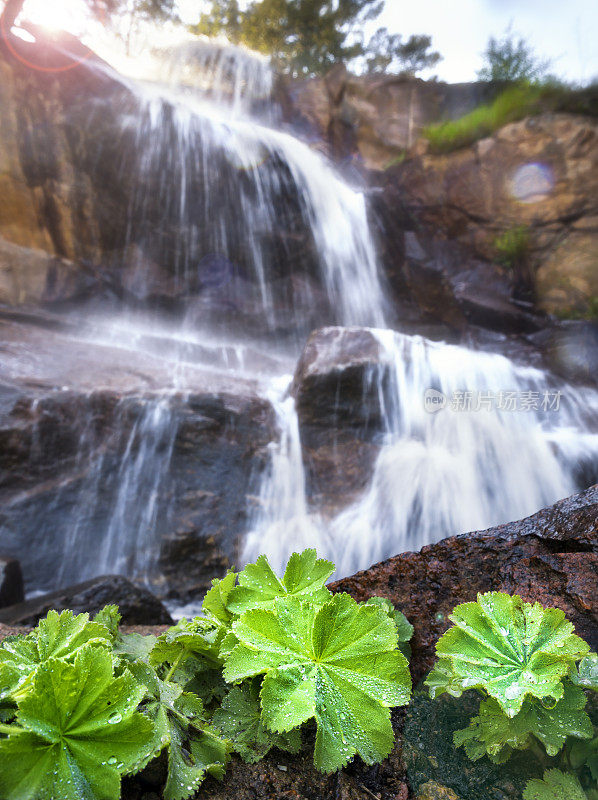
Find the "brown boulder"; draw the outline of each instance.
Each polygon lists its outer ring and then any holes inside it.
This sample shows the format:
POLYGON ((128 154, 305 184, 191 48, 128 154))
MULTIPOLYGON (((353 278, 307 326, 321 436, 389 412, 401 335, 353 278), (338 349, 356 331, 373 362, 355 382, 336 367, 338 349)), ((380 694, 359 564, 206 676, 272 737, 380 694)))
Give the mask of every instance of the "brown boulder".
POLYGON ((328 327, 314 332, 309 338, 296 370, 292 391, 295 395, 309 497, 323 513, 331 515, 347 505, 367 486, 379 448, 375 438, 382 428, 382 411, 378 388, 387 368, 383 359, 383 349, 373 333, 369 329, 328 327))
POLYGON ((475 599, 478 592, 501 591, 520 594, 527 600, 561 608, 575 625, 577 633, 595 649, 598 645, 598 607, 596 603, 596 587, 598 583, 598 484, 580 494, 566 499, 525 519, 484 531, 448 538, 417 553, 404 553, 331 585, 332 591, 347 591, 360 602, 374 595, 386 597, 402 610, 414 625, 412 672, 417 683, 431 667, 435 657, 435 642, 450 625, 449 615, 455 605, 475 599))

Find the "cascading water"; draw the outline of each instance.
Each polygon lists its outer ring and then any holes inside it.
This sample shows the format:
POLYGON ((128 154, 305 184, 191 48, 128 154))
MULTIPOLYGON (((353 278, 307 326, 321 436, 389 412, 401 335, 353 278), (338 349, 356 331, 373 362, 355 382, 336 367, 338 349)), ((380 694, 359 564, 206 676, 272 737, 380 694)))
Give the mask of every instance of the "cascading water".
MULTIPOLYGON (((516 366, 505 358, 388 331, 388 313, 363 192, 344 183, 326 159, 289 134, 272 127, 271 76, 264 62, 236 49, 203 42, 158 52, 161 78, 169 75, 175 86, 122 78, 127 93, 119 115, 120 138, 105 143, 97 161, 119 163, 119 186, 127 200, 126 240, 116 259, 126 252, 126 292, 146 303, 159 295, 172 301, 176 321, 163 339, 182 364, 189 358, 231 375, 253 373, 258 389, 274 408, 281 436, 270 445, 270 463, 262 478, 256 512, 252 512, 242 555, 246 562, 264 551, 279 570, 292 551, 310 545, 337 562, 339 574, 347 574, 403 549, 414 549, 445 536, 486 527, 526 515, 574 491, 582 464, 598 465, 598 435, 589 433, 598 420, 598 393, 560 386, 560 409, 512 411, 498 407, 427 412, 424 394, 429 389, 447 399, 469 392, 480 397, 495 392, 536 393, 539 397, 556 390, 549 377, 537 370, 516 366), (364 496, 330 520, 308 503, 298 416, 289 390, 291 366, 311 329, 330 324, 371 327, 384 353, 372 379, 377 384, 383 420, 378 458, 364 496), (239 355, 239 343, 254 345, 262 372, 239 355)), ((170 408, 173 390, 188 390, 184 370, 173 369, 161 391, 137 401, 144 407, 132 423, 118 427, 119 448, 109 457, 81 442, 80 462, 87 476, 67 500, 61 583, 113 570, 150 580, 168 513, 171 456, 178 427, 170 408)), ((152 353, 161 339, 111 311, 100 337, 114 345, 152 353)), ((102 114, 101 103, 88 118, 93 126, 102 114)))
POLYGON ((282 436, 261 494, 263 503, 246 542, 244 560, 248 562, 264 551, 279 571, 297 542, 313 546, 337 563, 337 575, 347 575, 400 551, 415 550, 449 535, 488 528, 532 513, 577 490, 579 472, 598 463, 598 433, 588 432, 598 429, 598 393, 593 390, 558 386, 538 369, 517 366, 501 355, 483 353, 384 330, 373 330, 384 353, 372 379, 377 384, 383 416, 383 438, 370 485, 363 497, 327 522, 283 487, 304 487, 303 464, 298 454, 297 418, 290 397, 277 400, 282 436), (442 400, 441 406, 426 406, 426 393, 442 400))

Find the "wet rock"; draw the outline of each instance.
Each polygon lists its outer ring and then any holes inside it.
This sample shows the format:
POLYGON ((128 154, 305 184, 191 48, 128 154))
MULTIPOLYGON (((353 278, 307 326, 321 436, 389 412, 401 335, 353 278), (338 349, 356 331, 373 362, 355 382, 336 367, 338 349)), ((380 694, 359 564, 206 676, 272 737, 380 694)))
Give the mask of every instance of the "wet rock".
MULTIPOLYGON (((391 171, 378 180, 382 191, 371 191, 373 218, 381 245, 381 259, 387 281, 395 303, 399 307, 406 302, 416 308, 419 315, 417 329, 424 331, 426 322, 434 321, 446 325, 450 335, 469 336, 474 326, 510 335, 533 333, 547 326, 549 322, 543 314, 516 299, 513 276, 509 270, 495 263, 455 238, 442 237, 436 228, 423 224, 418 210, 405 202, 402 189, 391 171)), ((402 308, 395 323, 396 327, 404 327, 406 316, 402 308)))
MULTIPOLYGON (((194 152, 205 149, 205 158, 193 160, 183 148, 173 107, 164 101, 159 136, 153 135, 148 106, 108 67, 70 38, 64 45, 79 61, 73 70, 28 69, 0 42, 0 236, 9 244, 0 247, 0 303, 62 305, 89 299, 118 306, 149 307, 179 314, 189 311, 205 325, 221 323, 261 333, 266 329, 289 335, 301 320, 303 337, 331 312, 322 287, 319 258, 300 192, 283 160, 262 145, 254 165, 243 174, 233 149, 218 144, 218 132, 209 120, 193 118, 187 135, 194 152), (256 170, 277 177, 260 179, 271 187, 270 203, 278 212, 278 225, 273 229, 239 208, 255 208, 256 170), (271 315, 265 319, 262 280, 268 284, 271 315), (170 163, 168 186, 163 184, 163 163, 170 163), (226 246, 221 245, 220 225, 226 225, 226 246), (182 193, 188 198, 183 208, 179 202, 182 193), (260 253, 258 269, 254 256, 260 253)), ((29 61, 68 58, 37 31, 38 42, 14 44, 29 61)))
POLYGON ((49 304, 75 301, 84 297, 87 290, 93 282, 86 273, 73 263, 43 251, 14 245, 0 237, 0 302, 11 306, 49 304))
POLYGON ((95 345, 65 331, 54 331, 12 321, 1 326, 3 357, 0 366, 0 534, 6 554, 20 558, 28 590, 54 591, 55 587, 117 569, 129 575, 148 574, 156 594, 184 599, 204 592, 212 579, 237 560, 241 540, 268 455, 268 444, 277 437, 271 405, 258 397, 251 381, 222 375, 217 369, 106 345, 95 345), (184 394, 174 388, 179 379, 188 389, 184 394), (76 530, 77 546, 70 544, 76 530))
POLYGON ((383 358, 383 349, 375 335, 368 329, 331 327, 316 331, 310 336, 297 367, 292 390, 296 399, 304 461, 307 474, 307 490, 312 501, 329 514, 348 504, 367 484, 371 475, 371 469, 379 450, 378 438, 382 427, 382 414, 380 386, 384 380, 387 367, 383 358))
POLYGON ((115 604, 119 606, 123 624, 128 625, 170 625, 173 621, 168 612, 158 599, 146 589, 133 583, 123 576, 112 575, 98 577, 86 582, 65 588, 0 610, 0 623, 13 626, 33 626, 52 609, 59 611, 69 609, 76 613, 89 612, 92 616, 107 604, 115 604))
POLYGON ((0 556, 0 608, 23 602, 24 598, 23 578, 19 561, 13 558, 0 556))
POLYGON ((487 757, 473 763, 461 748, 455 748, 453 741, 453 733, 466 727, 479 708, 479 698, 475 692, 468 692, 458 699, 445 696, 432 701, 424 690, 415 694, 405 714, 403 754, 408 780, 416 800, 511 800, 521 797, 527 780, 542 776, 542 768, 529 753, 515 752, 506 764, 494 765, 487 757))
POLYGON ((447 787, 434 781, 428 781, 421 786, 417 795, 416 800, 460 800, 457 794, 447 787))
POLYGON ((494 590, 520 594, 527 600, 561 608, 576 626, 577 632, 595 649, 598 645, 598 610, 596 606, 596 588, 598 576, 598 484, 584 492, 566 499, 523 520, 484 531, 448 538, 417 553, 404 553, 331 585, 334 591, 347 591, 360 601, 375 595, 387 597, 405 613, 415 627, 412 664, 415 681, 419 681, 432 666, 436 640, 451 625, 448 617, 455 605, 475 599, 477 593, 494 590))
POLYGON ((598 382, 598 322, 568 321, 528 337, 544 354, 545 362, 548 367, 568 380, 575 382, 594 383, 598 382))

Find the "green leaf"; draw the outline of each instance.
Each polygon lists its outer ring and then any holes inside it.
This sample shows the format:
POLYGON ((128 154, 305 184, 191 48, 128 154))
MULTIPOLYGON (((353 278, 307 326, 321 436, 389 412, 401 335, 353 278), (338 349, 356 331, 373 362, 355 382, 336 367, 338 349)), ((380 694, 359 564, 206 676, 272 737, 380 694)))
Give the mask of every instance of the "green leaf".
POLYGON ((544 773, 543 780, 535 779, 528 782, 523 794, 523 800, 588 800, 577 778, 572 774, 564 773, 556 769, 551 769, 544 773))
POLYGON ((394 622, 397 628, 399 648, 405 657, 409 659, 411 655, 411 648, 409 644, 414 632, 414 628, 403 613, 399 610, 395 608, 391 601, 385 598, 379 597, 372 597, 366 603, 366 605, 375 605, 383 609, 394 622))
POLYGON ((233 616, 227 607, 227 604, 230 593, 236 584, 237 574, 230 570, 223 579, 212 579, 212 587, 206 594, 202 606, 203 611, 227 627, 232 623, 233 616))
POLYGON ((558 701, 563 695, 562 678, 568 674, 573 664, 587 654, 589 647, 584 641, 573 633, 573 627, 560 609, 544 609, 539 603, 531 604, 525 602, 519 597, 495 592, 478 595, 478 601, 457 606, 450 618, 454 624, 439 640, 436 650, 443 663, 443 669, 450 667, 453 677, 450 683, 454 686, 460 682, 462 689, 475 688, 483 690, 496 699, 510 717, 518 713, 527 694, 538 698, 551 697, 558 701))
POLYGON ((184 693, 180 685, 161 680, 150 665, 136 661, 130 668, 138 682, 144 684, 147 689, 143 712, 153 721, 154 735, 150 758, 160 752, 164 747, 168 747, 168 776, 164 792, 164 800, 182 800, 194 794, 208 772, 217 776, 223 774, 224 766, 228 758, 228 747, 205 722, 203 703, 197 696, 191 693, 184 693))
POLYGON ((293 553, 289 559, 282 581, 276 576, 264 555, 260 556, 254 564, 248 564, 238 577, 239 585, 231 590, 228 596, 227 608, 238 616, 251 608, 272 608, 275 598, 292 597, 320 605, 328 601, 331 595, 324 585, 334 570, 334 563, 318 558, 315 549, 308 549, 300 553, 293 553))
POLYGON ((151 746, 153 731, 151 722, 135 710, 144 692, 128 672, 117 678, 113 677, 111 656, 106 650, 87 645, 79 649, 72 664, 62 659, 52 658, 38 668, 31 691, 20 701, 17 722, 21 729, 0 742, 0 796, 9 800, 115 800, 120 797, 120 775, 135 771, 138 764, 143 763, 151 746))
POLYGON ((572 767, 577 771, 582 770, 584 766, 587 766, 594 781, 598 782, 598 736, 593 737, 590 741, 574 740, 568 743, 569 757, 569 761, 572 767))
POLYGON ((121 620, 121 616, 117 605, 107 605, 94 616, 93 621, 95 623, 104 625, 109 632, 112 640, 113 640, 117 637, 119 630, 119 625, 121 620))
POLYGON ((206 706, 213 701, 222 701, 229 688, 223 677, 221 668, 212 668, 205 660, 191 656, 185 662, 184 667, 174 673, 173 678, 184 687, 185 691, 195 693, 206 706))
POLYGON ((40 621, 36 629, 26 636, 15 636, 6 638, 0 646, 0 699, 16 692, 22 693, 27 691, 40 665, 53 658, 73 659, 82 647, 91 644, 103 647, 111 647, 111 634, 103 624, 88 621, 90 616, 86 613, 75 616, 71 611, 64 611, 59 614, 55 611, 50 611, 45 619, 40 621))
POLYGON ((531 737, 535 736, 544 746, 549 756, 555 756, 562 748, 568 736, 577 737, 584 739, 593 737, 593 729, 591 720, 584 710, 586 699, 582 690, 567 682, 563 697, 552 707, 546 707, 538 698, 526 698, 519 713, 512 717, 507 716, 498 702, 491 698, 481 702, 479 715, 472 720, 468 728, 455 732, 454 737, 455 745, 464 747, 470 759, 475 761, 487 754, 494 763, 504 763, 510 756, 513 749, 525 749, 529 746, 531 737))
POLYGON ((571 677, 574 683, 584 688, 591 689, 598 692, 598 654, 591 652, 586 656, 572 672, 571 677))
POLYGON ((227 658, 224 674, 226 681, 233 682, 265 673, 261 695, 263 720, 269 729, 279 733, 288 732, 314 716, 317 728, 314 762, 322 771, 333 771, 344 766, 357 752, 368 765, 381 761, 389 754, 394 741, 389 708, 408 703, 411 684, 406 658, 397 650, 398 639, 396 628, 385 612, 375 606, 359 605, 347 594, 338 594, 319 608, 293 598, 273 600, 273 608, 248 610, 232 627, 239 643, 227 658))
POLYGON ((300 730, 296 729, 288 733, 275 733, 267 729, 261 716, 259 702, 259 692, 254 690, 252 685, 246 682, 240 686, 233 687, 224 699, 220 708, 216 710, 212 718, 212 723, 224 736, 232 741, 235 749, 247 763, 254 763, 261 759, 274 747, 296 753, 301 749, 301 737, 300 730))
POLYGON ((149 661, 153 666, 168 665, 172 668, 178 668, 190 656, 200 656, 213 666, 220 666, 222 662, 219 654, 220 646, 225 630, 223 626, 216 622, 201 617, 197 617, 190 622, 184 618, 159 637, 149 656, 149 661))
POLYGON ((221 779, 224 774, 224 767, 229 757, 229 748, 226 742, 220 737, 218 732, 207 727, 194 733, 193 738, 188 739, 184 727, 173 724, 171 728, 171 735, 168 760, 168 778, 162 794, 166 800, 184 800, 194 794, 198 787, 208 774, 221 779))
POLYGON ((434 699, 445 693, 455 697, 460 697, 468 687, 464 686, 462 678, 458 676, 454 673, 450 659, 439 658, 432 669, 424 682, 428 689, 431 698, 434 699))
POLYGON ((138 661, 148 662, 150 654, 154 648, 157 642, 157 638, 153 635, 142 635, 135 632, 130 634, 119 634, 113 646, 114 654, 127 661, 138 661))

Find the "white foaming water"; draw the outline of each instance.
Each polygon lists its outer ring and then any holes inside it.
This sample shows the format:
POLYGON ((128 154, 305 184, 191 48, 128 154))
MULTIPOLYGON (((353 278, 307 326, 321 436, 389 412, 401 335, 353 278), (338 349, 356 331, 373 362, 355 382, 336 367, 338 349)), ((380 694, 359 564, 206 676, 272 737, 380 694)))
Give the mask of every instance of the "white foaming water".
POLYGON ((589 432, 598 429, 598 392, 565 386, 555 387, 540 370, 517 366, 501 355, 483 353, 383 330, 375 331, 385 354, 374 378, 384 413, 384 438, 368 490, 361 499, 327 522, 283 487, 304 487, 297 418, 290 398, 279 399, 277 405, 282 444, 273 455, 271 471, 262 487, 262 505, 247 540, 243 558, 247 563, 264 551, 279 572, 291 552, 308 544, 336 562, 338 576, 350 574, 401 551, 417 550, 446 536, 483 529, 526 516, 576 491, 576 473, 581 467, 598 464, 598 434, 589 432), (449 406, 435 413, 427 412, 423 397, 427 389, 439 390, 449 400, 467 391, 480 400, 480 410, 454 410, 449 406), (482 398, 496 397, 501 390, 532 398, 530 410, 513 411, 487 407, 482 398))
POLYGON ((321 554, 330 553, 331 549, 326 540, 326 531, 318 515, 310 513, 307 500, 302 448, 300 440, 299 423, 294 400, 287 392, 293 376, 288 375, 273 379, 265 395, 275 409, 280 435, 279 439, 270 445, 271 451, 270 464, 267 472, 262 479, 259 510, 253 519, 254 525, 245 538, 243 559, 246 564, 265 552, 274 569, 281 575, 284 570, 284 566, 291 552, 313 547, 321 554))
MULTIPOLYGON (((228 106, 216 106, 191 94, 152 85, 136 85, 140 116, 123 118, 124 125, 135 129, 137 159, 138 191, 129 217, 142 223, 130 225, 130 240, 144 245, 158 263, 169 257, 156 242, 155 224, 142 225, 149 220, 155 199, 148 186, 152 176, 165 175, 158 187, 164 212, 172 217, 179 231, 174 268, 177 287, 182 290, 199 282, 216 284, 214 293, 226 291, 228 302, 234 301, 243 313, 251 308, 265 318, 271 330, 282 324, 289 326, 289 313, 296 330, 306 326, 302 316, 311 314, 310 327, 335 321, 341 324, 384 325, 384 303, 373 239, 370 232, 364 195, 342 181, 328 161, 289 134, 269 128, 246 117, 240 117, 228 106), (292 287, 292 300, 282 303, 274 294, 272 235, 298 227, 308 235, 308 240, 299 244, 289 235, 284 258, 300 261, 301 268, 292 287), (317 294, 319 284, 323 286, 326 308, 317 314, 323 303, 317 294), (210 259, 215 263, 220 275, 210 274, 210 259), (317 273, 309 282, 312 261, 317 273)), ((148 279, 142 268, 141 281, 148 279)))
POLYGON ((155 77, 156 81, 167 79, 170 85, 198 90, 217 105, 226 106, 236 115, 250 112, 254 103, 270 99, 273 86, 273 76, 268 59, 242 47, 232 45, 226 40, 213 40, 203 37, 199 37, 153 51, 160 68, 155 77))

